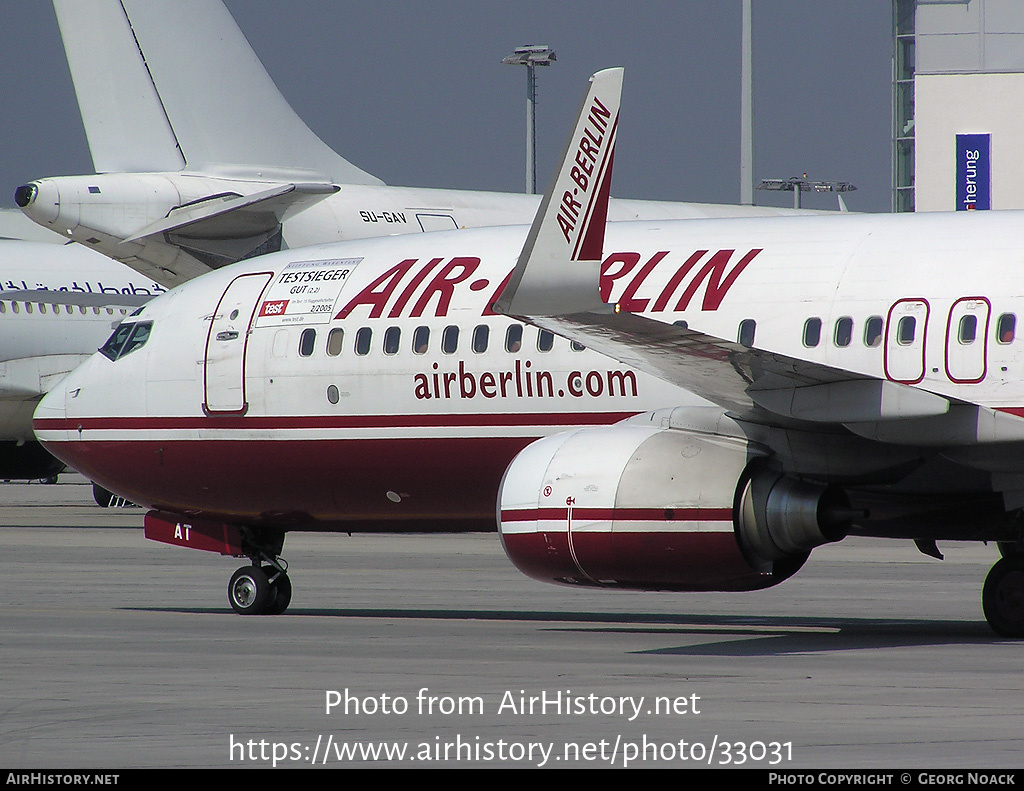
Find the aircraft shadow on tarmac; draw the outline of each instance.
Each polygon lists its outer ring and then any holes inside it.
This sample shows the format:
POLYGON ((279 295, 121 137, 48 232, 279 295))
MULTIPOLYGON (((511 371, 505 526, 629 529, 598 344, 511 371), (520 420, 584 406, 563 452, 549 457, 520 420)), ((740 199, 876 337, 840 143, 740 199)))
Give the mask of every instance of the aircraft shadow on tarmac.
MULTIPOLYGON (((956 621, 836 617, 752 616, 492 610, 353 608, 346 609, 292 608, 287 614, 267 620, 274 622, 301 617, 366 618, 460 621, 511 621, 558 624, 544 631, 656 635, 698 642, 681 646, 635 651, 647 655, 720 656, 766 656, 899 647, 981 644, 1005 641, 992 633, 985 621, 956 621)), ((222 608, 124 608, 136 611, 206 614, 227 614, 222 608)))

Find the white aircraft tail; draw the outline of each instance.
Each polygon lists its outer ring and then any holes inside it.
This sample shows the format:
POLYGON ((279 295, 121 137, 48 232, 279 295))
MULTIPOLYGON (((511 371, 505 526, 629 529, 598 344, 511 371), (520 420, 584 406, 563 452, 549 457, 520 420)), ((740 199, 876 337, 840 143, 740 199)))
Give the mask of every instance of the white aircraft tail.
POLYGON ((307 127, 279 92, 221 0, 175 0, 174 4, 155 0, 53 0, 96 172, 200 171, 248 174, 257 166, 266 178, 280 177, 272 171, 313 174, 336 183, 379 184, 383 182, 338 156, 307 127))

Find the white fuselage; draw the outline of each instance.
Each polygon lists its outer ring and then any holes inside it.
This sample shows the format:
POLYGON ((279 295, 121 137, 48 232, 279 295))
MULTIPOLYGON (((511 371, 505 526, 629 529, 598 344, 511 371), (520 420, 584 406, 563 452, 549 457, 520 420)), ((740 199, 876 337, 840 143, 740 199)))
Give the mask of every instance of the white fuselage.
MULTIPOLYGON (((152 323, 148 343, 114 362, 97 354, 44 401, 36 415, 37 434, 51 451, 114 491, 144 505, 247 523, 329 529, 402 522, 427 528, 478 526, 492 518, 495 488, 508 460, 532 439, 566 427, 613 422, 632 414, 696 401, 689 393, 556 338, 550 351, 538 350, 538 330, 527 326, 518 345, 505 342, 511 321, 488 311, 515 263, 526 229, 505 228, 346 243, 267 256, 203 276, 148 304, 135 321, 152 323), (447 328, 458 328, 458 340, 450 354, 441 346, 447 328), (430 329, 425 347, 418 346, 418 327, 430 329)), ((976 442, 1021 440, 1018 415, 1024 405, 1021 343, 1006 325, 1024 310, 1024 221, 1017 215, 841 216, 609 224, 601 296, 624 309, 732 341, 749 332, 757 348, 919 388, 1010 414, 976 442), (975 316, 973 340, 960 336, 963 315, 975 316), (902 317, 914 316, 915 330, 909 333, 902 317), (820 319, 820 333, 806 329, 820 319)), ((951 435, 930 444, 959 444, 951 435)))
MULTIPOLYGON (((530 223, 540 201, 539 195, 357 184, 320 185, 338 190, 284 210, 279 206, 255 207, 244 218, 238 210, 215 215, 226 196, 250 196, 282 184, 278 181, 258 179, 253 168, 235 176, 211 172, 115 173, 47 178, 34 181, 31 201, 22 208, 28 218, 68 239, 84 243, 170 287, 224 264, 247 256, 280 229, 277 249, 383 236, 530 223), (163 230, 176 219, 202 211, 209 206, 204 223, 163 230)), ((611 200, 608 218, 614 221, 774 216, 793 212, 779 208, 633 200, 611 200)))

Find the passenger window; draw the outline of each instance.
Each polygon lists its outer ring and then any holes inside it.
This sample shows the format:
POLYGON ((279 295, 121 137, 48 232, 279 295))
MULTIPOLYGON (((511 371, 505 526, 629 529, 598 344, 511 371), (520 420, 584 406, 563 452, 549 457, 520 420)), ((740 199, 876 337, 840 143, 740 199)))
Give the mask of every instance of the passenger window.
POLYGON ((316 335, 316 330, 312 328, 305 328, 300 335, 299 344, 299 355, 303 357, 307 357, 311 356, 314 350, 316 335))
POLYGON ((445 328, 442 335, 442 352, 446 354, 454 354, 457 350, 458 346, 459 328, 453 325, 445 328))
POLYGON ((541 352, 550 352, 553 346, 554 337, 552 333, 546 330, 540 330, 538 334, 537 349, 541 352))
POLYGON ((916 318, 912 316, 905 316, 900 318, 897 327, 897 340, 900 345, 911 345, 914 341, 916 333, 916 318))
POLYGON ((31 314, 32 314, 34 310, 33 307, 32 303, 26 301, 25 306, 26 313, 31 314))
POLYGON ((343 349, 344 333, 344 328, 335 328, 330 330, 328 337, 326 348, 326 352, 328 356, 336 357, 340 355, 343 349))
POLYGON ((575 341, 571 341, 570 346, 571 350, 575 352, 580 352, 584 351, 586 347, 582 344, 575 341))
POLYGON ((870 348, 876 347, 880 345, 882 340, 883 320, 881 316, 872 316, 867 321, 865 325, 864 340, 865 345, 870 348))
POLYGON ((971 313, 960 318, 958 330, 958 342, 962 345, 968 345, 973 344, 976 339, 977 331, 977 317, 971 313))
POLYGON ((370 350, 372 338, 372 330, 368 327, 362 327, 357 331, 355 341, 355 353, 359 356, 364 356, 368 354, 370 350))
POLYGON ((997 341, 1001 344, 1008 344, 1013 342, 1015 338, 1015 327, 1016 321, 1015 314, 1009 313, 1001 315, 997 322, 997 341))
POLYGON ((0 314, 2 314, 6 313, 7 309, 6 307, 6 303, 2 302, 0 302, 0 314))
POLYGON ((822 323, 820 318, 814 317, 806 320, 803 331, 803 343, 805 347, 812 348, 817 347, 820 342, 822 323))
POLYGON ((472 341, 472 348, 475 353, 483 353, 487 351, 489 340, 489 327, 486 325, 479 325, 474 329, 472 341))
POLYGON ((685 320, 679 320, 674 322, 673 321, 673 325, 684 329, 688 329, 688 322, 685 320))
POLYGON ((430 331, 428 326, 420 326, 415 329, 413 337, 413 352, 418 355, 425 354, 428 350, 430 331))
POLYGON ((509 326, 506 332, 505 347, 506 352, 512 353, 516 353, 520 351, 521 347, 523 331, 523 326, 519 324, 514 324, 509 326))
POLYGON ((390 327, 385 331, 383 347, 383 350, 386 355, 393 355, 398 352, 400 344, 400 328, 396 327, 390 327))
POLYGON ((754 344, 756 328, 756 322, 752 319, 745 319, 739 324, 738 341, 744 347, 752 348, 754 344))
POLYGON ((836 321, 834 336, 834 342, 837 347, 848 347, 852 341, 853 321, 851 317, 842 317, 836 321))

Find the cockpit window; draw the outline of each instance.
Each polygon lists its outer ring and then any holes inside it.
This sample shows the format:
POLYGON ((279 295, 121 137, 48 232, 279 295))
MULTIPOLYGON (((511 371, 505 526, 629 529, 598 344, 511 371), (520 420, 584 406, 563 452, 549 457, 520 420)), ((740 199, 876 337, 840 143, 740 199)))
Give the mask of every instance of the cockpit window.
POLYGON ((141 322, 136 325, 127 342, 122 349, 118 357, 122 357, 143 346, 148 340, 150 334, 152 322, 141 322))
POLYGON ((134 323, 122 322, 98 351, 111 360, 115 361, 140 348, 147 342, 151 332, 152 321, 134 323))

